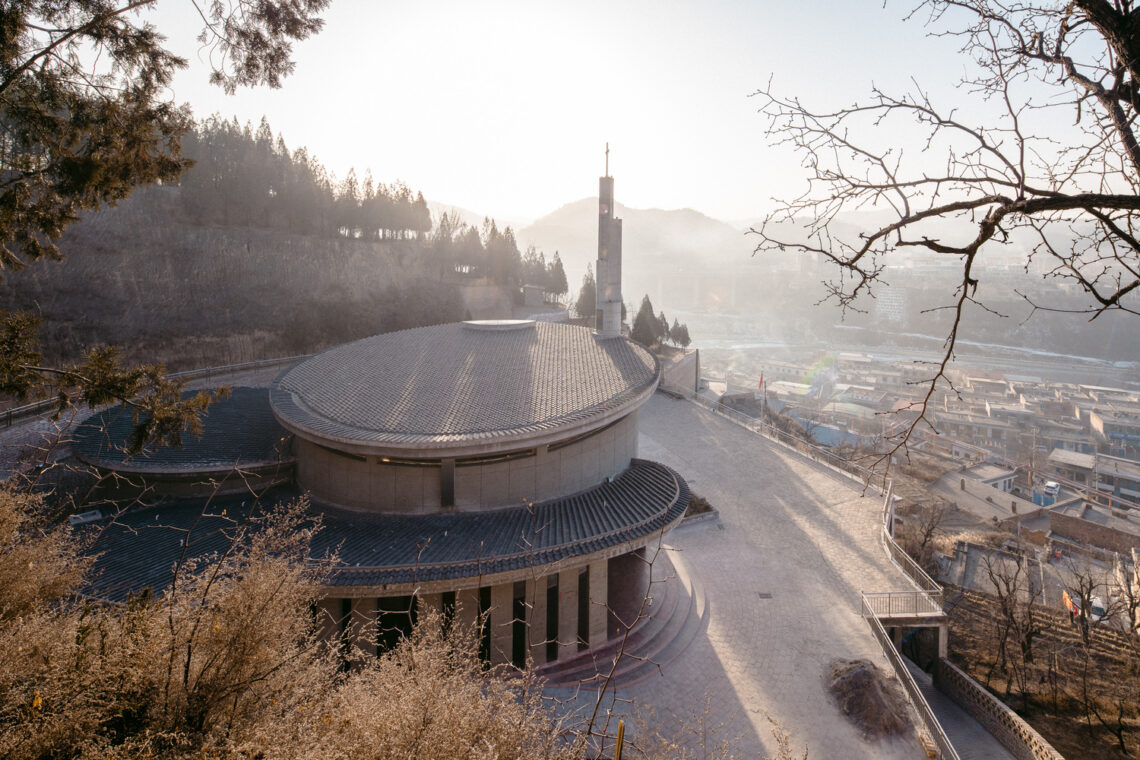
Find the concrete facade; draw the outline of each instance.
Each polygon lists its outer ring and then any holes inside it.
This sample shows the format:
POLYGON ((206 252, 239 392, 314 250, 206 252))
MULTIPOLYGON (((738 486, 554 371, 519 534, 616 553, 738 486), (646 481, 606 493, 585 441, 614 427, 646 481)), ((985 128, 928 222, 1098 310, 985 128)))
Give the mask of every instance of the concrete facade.
POLYGON ((524 502, 535 502, 584 490, 626 470, 637 453, 637 418, 635 410, 610 425, 565 445, 548 445, 494 457, 484 463, 477 459, 453 460, 453 504, 443 505, 441 481, 445 468, 440 460, 398 463, 385 462, 385 457, 359 455, 338 451, 299 437, 295 441, 298 485, 311 492, 318 501, 351 509, 388 513, 428 514, 450 505, 461 511, 491 510, 524 502))

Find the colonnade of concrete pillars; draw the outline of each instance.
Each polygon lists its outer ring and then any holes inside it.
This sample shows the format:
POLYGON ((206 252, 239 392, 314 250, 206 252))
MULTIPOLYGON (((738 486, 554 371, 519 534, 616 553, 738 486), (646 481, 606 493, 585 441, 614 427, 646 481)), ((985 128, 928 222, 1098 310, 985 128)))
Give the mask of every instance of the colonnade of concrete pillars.
MULTIPOLYGON (((557 608, 552 610, 549 601, 552 581, 549 576, 528 579, 523 582, 498 584, 490 587, 462 589, 454 593, 454 621, 466 625, 475 625, 482 610, 489 611, 489 659, 493 664, 513 662, 519 652, 528 652, 534 665, 543 665, 552 659, 563 660, 588 647, 600 645, 607 637, 608 605, 608 560, 600 560, 585 567, 566 570, 556 574, 557 608), (525 618, 525 626, 515 626, 516 614, 520 610, 525 618), (556 621, 556 634, 552 647, 548 632, 556 621), (520 595, 526 607, 515 604, 520 595), (515 636, 526 636, 517 646, 515 636), (580 594, 584 590, 588 596, 584 600, 580 594)), ((378 622, 378 605, 376 597, 354 599, 328 598, 320 602, 325 637, 346 633, 353 625, 361 627, 378 622)), ((420 594, 416 603, 420 612, 443 610, 445 594, 440 593, 420 594)), ((365 641, 359 638, 355 643, 366 652, 376 653, 375 640, 365 641)))

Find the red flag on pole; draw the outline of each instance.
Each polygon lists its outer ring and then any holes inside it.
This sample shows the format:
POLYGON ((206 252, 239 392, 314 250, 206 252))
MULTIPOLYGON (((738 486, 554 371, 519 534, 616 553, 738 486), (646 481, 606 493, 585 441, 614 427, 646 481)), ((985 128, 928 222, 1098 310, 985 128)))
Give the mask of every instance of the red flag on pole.
POLYGON ((758 390, 763 391, 764 378, 763 374, 761 374, 758 387, 758 390))

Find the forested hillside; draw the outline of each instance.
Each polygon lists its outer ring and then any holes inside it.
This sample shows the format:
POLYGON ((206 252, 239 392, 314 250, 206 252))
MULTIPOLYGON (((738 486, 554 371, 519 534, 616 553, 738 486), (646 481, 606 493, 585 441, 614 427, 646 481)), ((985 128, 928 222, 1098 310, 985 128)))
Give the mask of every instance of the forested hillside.
POLYGON ((257 129, 215 116, 200 123, 183 141, 183 153, 196 164, 181 180, 181 207, 188 219, 203 224, 267 228, 308 235, 339 236, 368 240, 386 240, 422 237, 431 230, 432 221, 422 192, 415 194, 401 182, 390 185, 375 183, 369 172, 359 181, 354 170, 338 183, 304 147, 291 153, 280 136, 274 137, 271 127, 264 118, 257 129))
POLYGON ((523 277, 523 262, 511 229, 500 230, 491 219, 478 230, 445 215, 434 228, 422 195, 401 184, 358 183, 354 172, 339 183, 304 149, 290 152, 264 121, 258 130, 212 117, 185 139, 186 153, 197 162, 178 185, 154 186, 136 192, 117 207, 93 212, 67 230, 59 246, 67 262, 41 261, 0 281, 0 309, 29 311, 41 316, 44 357, 53 363, 76 359, 84 349, 103 344, 121 345, 128 361, 162 360, 171 370, 307 352, 380 332, 464 318, 463 287, 478 284, 502 288, 508 304, 523 277))

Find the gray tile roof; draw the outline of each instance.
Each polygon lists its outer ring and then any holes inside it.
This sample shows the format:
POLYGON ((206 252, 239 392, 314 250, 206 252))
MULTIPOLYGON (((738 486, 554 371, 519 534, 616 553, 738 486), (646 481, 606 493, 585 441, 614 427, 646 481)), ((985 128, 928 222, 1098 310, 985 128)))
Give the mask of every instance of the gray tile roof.
MULTIPOLYGON (((289 434, 277 421, 270 408, 267 388, 232 388, 230 396, 212 403, 203 418, 203 435, 199 438, 186 433, 180 448, 163 447, 128 458, 125 454, 126 445, 135 427, 132 413, 121 406, 112 407, 89 417, 74 431, 72 450, 84 461, 101 467, 147 472, 211 472, 229 469, 239 464, 243 465, 292 460, 292 455, 281 456, 280 452, 289 450, 283 443, 289 434)), ((194 395, 197 391, 186 391, 184 398, 194 395)))
POLYGON ((586 327, 540 322, 522 329, 481 330, 454 323, 379 335, 332 349, 286 370, 271 386, 271 405, 288 427, 333 439, 399 446, 463 443, 551 430, 619 410, 652 388, 658 376, 658 362, 651 352, 623 338, 600 340, 586 327))
MULTIPOLYGON (((341 561, 332 582, 344 586, 379 585, 468 578, 526 568, 593 553, 653 534, 678 522, 690 501, 687 483, 671 469, 653 462, 635 459, 631 467, 616 479, 573 496, 491 512, 405 516, 370 515, 336 510, 321 510, 325 521, 313 540, 313 555, 336 549, 341 561)), ((182 550, 181 541, 189 537, 189 557, 221 551, 227 544, 226 530, 248 510, 240 496, 215 500, 202 518, 202 501, 170 502, 121 516, 112 523, 86 527, 89 532, 101 531, 91 550, 98 553, 91 595, 121 601, 131 592, 148 588, 161 591, 169 582, 171 569, 182 550)), ((267 503, 295 498, 297 492, 279 488, 268 496, 267 503)))

